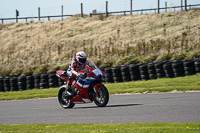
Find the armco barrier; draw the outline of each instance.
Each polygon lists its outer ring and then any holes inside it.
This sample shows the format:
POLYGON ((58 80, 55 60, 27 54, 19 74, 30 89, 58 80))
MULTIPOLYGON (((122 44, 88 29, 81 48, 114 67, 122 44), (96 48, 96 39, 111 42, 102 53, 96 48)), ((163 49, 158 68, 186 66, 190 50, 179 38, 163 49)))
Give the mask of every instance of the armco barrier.
MULTIPOLYGON (((170 78, 188 75, 192 75, 198 73, 200 73, 200 60, 175 60, 173 61, 160 61, 152 63, 142 63, 126 65, 115 67, 100 67, 104 69, 105 77, 105 83, 111 83, 126 82, 131 81, 144 80, 160 78, 166 78, 164 77, 170 78)), ((15 76, 5 77, 1 77, 0 75, 0 92, 13 91, 20 91, 28 89, 34 89, 32 88, 42 89, 52 87, 57 87, 61 86, 65 83, 64 82, 61 78, 57 78, 55 74, 57 72, 55 71, 51 71, 46 73, 40 74, 31 74, 21 75, 17 77, 15 76)))

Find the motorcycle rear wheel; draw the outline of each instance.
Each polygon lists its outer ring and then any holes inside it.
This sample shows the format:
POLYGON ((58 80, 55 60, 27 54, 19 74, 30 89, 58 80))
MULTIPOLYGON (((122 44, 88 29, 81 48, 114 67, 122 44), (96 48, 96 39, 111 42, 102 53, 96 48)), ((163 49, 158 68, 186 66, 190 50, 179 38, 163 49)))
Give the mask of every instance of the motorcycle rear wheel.
POLYGON ((61 88, 60 89, 58 93, 58 100, 61 106, 65 109, 70 108, 72 108, 76 105, 73 103, 71 103, 71 98, 67 95, 65 91, 67 89, 63 87, 61 88))
POLYGON ((99 86, 98 90, 99 94, 100 95, 96 95, 95 91, 94 94, 94 95, 93 99, 95 103, 98 107, 102 107, 106 106, 109 100, 109 94, 107 88, 104 86, 99 86))

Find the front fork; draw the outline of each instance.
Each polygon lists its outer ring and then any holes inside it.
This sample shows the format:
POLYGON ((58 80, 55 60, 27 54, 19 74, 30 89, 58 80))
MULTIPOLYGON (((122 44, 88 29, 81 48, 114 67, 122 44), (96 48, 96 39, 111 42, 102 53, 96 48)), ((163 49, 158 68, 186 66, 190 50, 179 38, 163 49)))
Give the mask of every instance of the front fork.
POLYGON ((99 91, 98 90, 99 86, 100 86, 104 85, 102 83, 98 83, 96 84, 95 84, 93 88, 95 93, 96 93, 97 96, 99 96, 99 91))

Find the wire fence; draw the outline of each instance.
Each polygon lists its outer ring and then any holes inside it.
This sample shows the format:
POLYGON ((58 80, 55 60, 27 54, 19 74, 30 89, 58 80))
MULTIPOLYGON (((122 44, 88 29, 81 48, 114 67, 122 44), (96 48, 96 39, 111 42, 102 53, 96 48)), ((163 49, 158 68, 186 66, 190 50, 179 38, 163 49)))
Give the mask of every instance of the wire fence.
POLYGON ((30 9, 26 10, 6 11, 0 13, 0 19, 1 23, 20 22, 29 22, 57 20, 61 20, 66 18, 70 16, 79 15, 82 17, 85 15, 98 15, 105 14, 106 17, 112 14, 112 15, 145 14, 152 14, 156 13, 173 12, 184 10, 189 10, 193 9, 200 8, 200 4, 199 0, 118 0, 98 1, 92 0, 88 0, 81 3, 68 4, 58 7, 58 6, 46 8, 30 9), (11 17, 5 17, 7 16, 13 16, 11 17))

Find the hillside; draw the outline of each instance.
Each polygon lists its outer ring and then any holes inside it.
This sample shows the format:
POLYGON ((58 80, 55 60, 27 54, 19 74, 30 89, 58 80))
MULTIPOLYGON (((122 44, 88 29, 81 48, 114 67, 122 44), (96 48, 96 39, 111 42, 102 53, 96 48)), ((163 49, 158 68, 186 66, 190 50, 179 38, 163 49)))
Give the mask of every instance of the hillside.
POLYGON ((76 52, 82 50, 86 52, 88 56, 92 58, 99 65, 106 65, 107 62, 115 65, 138 62, 149 62, 162 59, 174 59, 185 58, 187 59, 200 57, 200 10, 191 10, 187 12, 178 12, 158 14, 139 15, 127 16, 112 16, 105 18, 102 16, 98 16, 81 18, 77 16, 71 17, 62 21, 37 22, 0 24, 0 75, 43 71, 47 69, 51 70, 62 67, 63 67, 64 69, 76 52))

